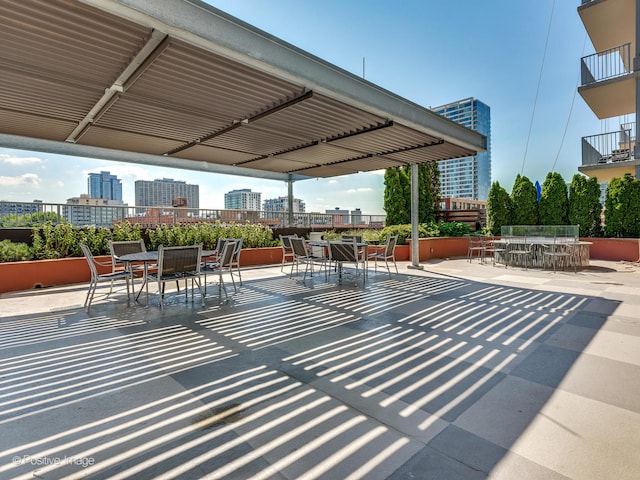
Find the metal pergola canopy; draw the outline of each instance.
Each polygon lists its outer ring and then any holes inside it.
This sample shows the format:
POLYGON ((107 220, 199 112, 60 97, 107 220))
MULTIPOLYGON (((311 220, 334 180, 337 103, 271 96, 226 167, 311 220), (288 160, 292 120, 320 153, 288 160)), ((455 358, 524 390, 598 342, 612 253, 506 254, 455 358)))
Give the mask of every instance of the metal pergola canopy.
POLYGON ((485 137, 324 61, 201 2, 190 0, 7 0, 0 3, 0 64, 3 72, 0 87, 0 146, 265 178, 288 180, 333 176, 467 156, 487 148, 485 137))

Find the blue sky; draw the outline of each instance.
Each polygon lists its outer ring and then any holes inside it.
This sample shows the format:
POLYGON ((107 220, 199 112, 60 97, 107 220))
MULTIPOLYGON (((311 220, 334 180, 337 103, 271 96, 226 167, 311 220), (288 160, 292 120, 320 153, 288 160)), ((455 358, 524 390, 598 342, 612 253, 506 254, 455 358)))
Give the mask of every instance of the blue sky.
MULTIPOLYGON (((434 0, 392 2, 377 0, 318 0, 313 2, 293 0, 208 0, 211 5, 344 69, 362 76, 364 57, 366 79, 425 107, 433 107, 473 96, 492 107, 492 179, 510 190, 516 175, 522 172, 532 180, 542 182, 553 166, 569 182, 581 161, 580 137, 618 129, 616 123, 605 124, 598 120, 576 93, 580 57, 594 52, 577 13, 578 0, 540 0, 533 2, 506 0, 453 0, 445 2, 434 0), (539 85, 541 67, 552 8, 553 15, 546 55, 539 85)), ((0 149, 0 200, 60 202, 87 191, 87 173, 108 170, 123 181, 124 200, 133 205, 135 180, 167 177, 200 185, 200 208, 223 208, 223 194, 231 189, 248 188, 262 193, 262 199, 286 195, 288 187, 282 182, 213 174, 4 149, 0 149)), ((382 171, 328 179, 302 181, 294 183, 294 196, 305 200, 308 212, 336 208, 360 209, 367 214, 384 214, 382 206, 383 178, 382 171)))

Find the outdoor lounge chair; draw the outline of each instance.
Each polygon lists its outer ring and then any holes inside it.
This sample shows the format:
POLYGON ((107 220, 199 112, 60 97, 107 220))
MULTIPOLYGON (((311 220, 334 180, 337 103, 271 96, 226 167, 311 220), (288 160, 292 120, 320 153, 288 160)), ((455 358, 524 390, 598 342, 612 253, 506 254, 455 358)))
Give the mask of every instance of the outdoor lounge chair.
POLYGON ((111 286, 108 296, 112 293, 113 281, 123 279, 126 281, 127 293, 127 298, 129 302, 130 297, 129 280, 132 280, 132 273, 128 270, 123 270, 116 272, 107 273, 103 274, 99 274, 98 267, 105 267, 111 265, 110 263, 106 263, 98 262, 93 256, 88 246, 81 243, 80 246, 89 266, 91 274, 90 286, 85 299, 84 306, 87 312, 89 312, 98 283, 105 282, 110 282, 111 286))

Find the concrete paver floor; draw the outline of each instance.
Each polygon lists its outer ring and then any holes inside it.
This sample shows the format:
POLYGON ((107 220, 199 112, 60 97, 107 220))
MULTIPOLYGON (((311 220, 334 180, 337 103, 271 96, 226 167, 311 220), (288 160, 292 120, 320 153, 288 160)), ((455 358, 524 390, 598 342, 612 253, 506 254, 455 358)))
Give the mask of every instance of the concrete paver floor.
POLYGON ((277 266, 243 270, 244 284, 228 303, 220 303, 213 285, 205 302, 185 303, 183 295, 170 295, 163 315, 152 297, 150 307, 127 301, 122 289, 107 298, 108 288, 101 288, 89 315, 82 308, 87 284, 0 295, 0 478, 61 478, 388 479, 637 479, 640 468, 640 269, 637 264, 592 261, 592 267, 577 273, 514 269, 454 259, 424 263, 424 272, 399 264, 401 275, 371 272, 365 287, 346 278, 341 285, 319 273, 303 282, 302 275, 290 277, 277 266))

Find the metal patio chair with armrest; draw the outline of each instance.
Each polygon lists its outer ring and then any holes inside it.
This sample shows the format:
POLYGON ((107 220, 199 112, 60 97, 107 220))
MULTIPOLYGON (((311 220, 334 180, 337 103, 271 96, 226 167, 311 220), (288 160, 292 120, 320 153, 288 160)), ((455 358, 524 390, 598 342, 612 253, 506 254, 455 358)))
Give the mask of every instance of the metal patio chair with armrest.
MULTIPOLYGON (((330 276, 331 263, 335 262, 337 268, 339 279, 339 283, 341 283, 344 272, 344 263, 353 263, 355 268, 354 281, 357 285, 357 278, 361 275, 360 268, 361 259, 358 250, 358 245, 355 239, 351 242, 346 242, 342 241, 338 242, 328 242, 329 252, 329 274, 330 276)), ((362 273, 364 287, 365 275, 362 273)))
POLYGON ((574 272, 577 272, 576 263, 573 261, 574 257, 574 248, 566 242, 559 242, 555 237, 553 243, 543 245, 543 269, 546 264, 546 259, 548 259, 552 265, 555 274, 557 263, 559 260, 564 271, 566 266, 574 265, 574 272))
POLYGON ((242 280, 240 268, 240 257, 242 249, 243 243, 243 237, 237 238, 228 238, 227 241, 231 241, 235 243, 235 247, 233 255, 231 262, 233 267, 231 271, 232 275, 234 269, 236 270, 239 278, 239 285, 241 286, 243 285, 242 280))
POLYGON ((533 244, 527 241, 526 237, 521 237, 515 238, 508 239, 506 247, 507 251, 507 267, 513 258, 524 259, 524 267, 526 271, 528 267, 528 260, 532 258, 533 252, 533 244))
POLYGON ((505 267, 507 263, 506 254, 506 242, 500 241, 495 239, 495 237, 491 235, 486 236, 482 237, 482 242, 483 250, 482 255, 483 261, 489 253, 492 258, 492 265, 495 266, 496 262, 496 255, 501 254, 504 258, 505 267))
POLYGON ((374 271, 377 272, 377 266, 378 260, 384 260, 385 264, 385 267, 388 271, 390 277, 391 273, 389 264, 389 260, 392 261, 397 274, 398 272, 395 256, 395 248, 397 244, 398 235, 396 235, 387 237, 386 243, 384 249, 384 251, 380 251, 372 253, 367 256, 368 261, 374 260, 374 271))
POLYGON ((319 263, 326 266, 326 257, 323 255, 319 256, 314 254, 313 250, 309 246, 305 239, 301 238, 293 237, 289 239, 294 253, 294 257, 290 276, 292 276, 295 267, 298 272, 300 264, 305 264, 305 271, 303 279, 304 281, 310 266, 311 272, 311 276, 313 276, 314 263, 319 263))
POLYGON ((283 256, 281 268, 281 272, 285 271, 284 270, 284 266, 287 261, 294 261, 295 256, 292 248, 290 238, 297 238, 297 235, 279 235, 280 240, 282 245, 283 252, 283 256))
POLYGON ((233 268, 232 261, 236 246, 236 242, 226 239, 221 245, 216 261, 206 261, 202 268, 204 273, 204 288, 205 296, 207 293, 207 287, 206 272, 217 272, 218 274, 219 298, 224 289, 225 297, 228 301, 228 294, 223 276, 226 273, 230 274, 235 293, 237 290, 233 276, 232 269, 233 268))
POLYGON ((482 261, 482 256, 484 248, 482 244, 482 240, 480 236, 467 234, 463 236, 465 236, 468 244, 467 259, 470 263, 475 255, 479 261, 482 261))
POLYGON ((111 263, 105 263, 97 261, 92 254, 88 246, 81 243, 80 246, 89 266, 91 274, 90 286, 85 299, 84 306, 88 313, 93 300, 98 283, 105 282, 110 282, 111 286, 108 295, 112 294, 113 281, 118 280, 125 280, 127 289, 127 300, 129 301, 130 297, 129 280, 133 279, 131 272, 128 269, 110 273, 100 274, 98 271, 98 267, 107 267, 111 265, 111 263))
POLYGON ((150 282, 157 283, 160 297, 160 306, 162 311, 164 311, 164 295, 166 282, 178 282, 185 280, 185 301, 187 301, 188 295, 188 280, 190 279, 192 283, 192 303, 194 299, 194 285, 197 285, 200 292, 203 303, 205 298, 201 283, 201 260, 202 244, 197 245, 170 247, 164 247, 161 245, 158 250, 158 267, 157 272, 148 273, 146 285, 147 307, 149 304, 148 286, 150 282))
MULTIPOLYGON (((138 240, 128 241, 109 241, 109 247, 112 260, 112 272, 124 271, 128 267, 134 276, 136 275, 140 276, 144 275, 144 266, 140 265, 136 265, 126 264, 119 260, 121 256, 135 253, 146 252, 146 247, 143 239, 138 240)), ((155 268, 155 266, 149 267, 147 264, 147 268, 155 268)))

